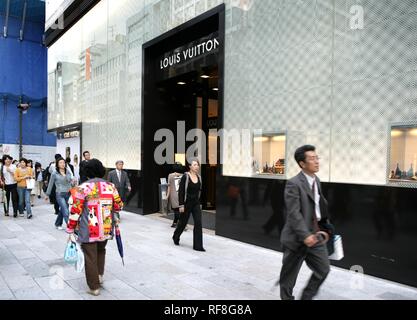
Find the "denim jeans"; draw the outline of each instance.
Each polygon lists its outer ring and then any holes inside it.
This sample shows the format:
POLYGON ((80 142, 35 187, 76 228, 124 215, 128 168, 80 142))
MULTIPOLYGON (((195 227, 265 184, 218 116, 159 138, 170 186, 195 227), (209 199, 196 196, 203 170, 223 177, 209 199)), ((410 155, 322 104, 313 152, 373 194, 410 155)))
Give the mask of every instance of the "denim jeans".
POLYGON ((28 216, 32 215, 31 209, 30 198, 30 193, 31 191, 26 188, 18 187, 17 186, 17 190, 19 197, 19 213, 22 214, 23 214, 23 210, 25 205, 26 207, 27 214, 28 216))
POLYGON ((59 213, 57 217, 55 222, 55 226, 62 226, 64 220, 66 224, 68 224, 69 214, 69 207, 68 202, 70 194, 69 192, 62 192, 60 193, 56 193, 56 200, 59 206, 59 213))

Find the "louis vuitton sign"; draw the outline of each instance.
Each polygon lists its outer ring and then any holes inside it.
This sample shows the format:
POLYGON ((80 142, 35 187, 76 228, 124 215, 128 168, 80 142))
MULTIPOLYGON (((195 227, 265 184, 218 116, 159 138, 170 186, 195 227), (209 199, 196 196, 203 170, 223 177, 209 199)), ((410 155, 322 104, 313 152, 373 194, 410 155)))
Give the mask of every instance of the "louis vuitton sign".
POLYGON ((190 46, 184 47, 179 48, 170 53, 165 54, 163 58, 160 61, 159 66, 161 70, 190 61, 196 58, 215 52, 219 48, 220 44, 218 37, 212 37, 201 39, 190 46))

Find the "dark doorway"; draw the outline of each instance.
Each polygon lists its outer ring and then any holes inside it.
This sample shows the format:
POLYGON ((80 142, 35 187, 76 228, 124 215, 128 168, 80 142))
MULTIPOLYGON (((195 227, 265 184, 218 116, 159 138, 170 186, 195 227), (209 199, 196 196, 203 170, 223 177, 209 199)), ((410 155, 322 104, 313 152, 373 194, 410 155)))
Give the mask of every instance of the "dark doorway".
MULTIPOLYGON (((155 133, 162 129, 167 129, 174 133, 175 140, 174 144, 175 156, 185 157, 177 140, 177 122, 185 123, 185 134, 194 129, 201 129, 207 138, 204 163, 201 168, 201 173, 203 180, 202 205, 204 210, 214 212, 216 208, 216 176, 219 170, 218 159, 213 160, 219 153, 218 139, 214 137, 209 138, 209 129, 222 129, 223 94, 224 20, 224 4, 196 18, 143 46, 143 69, 142 143, 143 203, 143 214, 151 214, 159 211, 159 184, 161 178, 166 178, 171 171, 172 164, 157 164, 154 158, 154 152, 162 142, 155 140, 155 133)), ((185 143, 185 150, 195 142, 189 141, 185 143)))
MULTIPOLYGON (((196 70, 159 82, 157 85, 160 101, 173 110, 175 114, 175 118, 170 119, 176 122, 181 121, 185 121, 185 132, 194 129, 199 129, 203 131, 206 138, 205 148, 204 153, 200 156, 202 161, 201 170, 201 174, 203 182, 202 201, 203 210, 214 211, 216 208, 216 174, 219 161, 217 136, 210 136, 210 129, 218 130, 219 118, 219 106, 218 89, 219 85, 218 76, 218 65, 213 65, 196 70)), ((175 154, 184 156, 178 149, 178 145, 175 143, 175 154)), ((185 148, 188 149, 195 141, 186 141, 185 148)), ((165 172, 167 176, 170 172, 170 167, 168 166, 165 172)), ((184 161, 181 156, 176 161, 184 161)))

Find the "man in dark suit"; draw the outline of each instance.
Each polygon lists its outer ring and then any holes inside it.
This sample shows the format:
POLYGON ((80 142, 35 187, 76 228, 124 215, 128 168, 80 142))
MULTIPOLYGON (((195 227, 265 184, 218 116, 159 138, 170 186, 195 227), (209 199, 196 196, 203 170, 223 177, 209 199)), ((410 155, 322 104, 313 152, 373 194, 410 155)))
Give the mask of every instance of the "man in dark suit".
POLYGON ((124 162, 120 160, 116 162, 116 169, 109 172, 108 177, 109 182, 113 183, 116 187, 121 198, 124 204, 125 203, 126 203, 127 192, 131 192, 131 187, 129 179, 127 173, 123 170, 124 162))
POLYGON ((71 164, 71 160, 70 157, 67 157, 65 160, 67 168, 68 166, 69 168, 74 176, 75 176, 74 166, 71 164))
POLYGON ((91 156, 89 151, 84 151, 83 154, 84 160, 82 161, 81 162, 79 166, 80 184, 81 184, 87 181, 88 179, 86 175, 85 168, 85 167, 90 159, 91 159, 91 156))
POLYGON ((322 193, 320 181, 315 174, 319 171, 319 159, 315 151, 315 146, 306 145, 297 149, 295 153, 295 160, 302 170, 299 174, 288 181, 285 188, 284 194, 284 198, 286 213, 286 221, 281 236, 281 243, 283 247, 283 264, 279 280, 281 299, 286 300, 294 300, 293 291, 297 277, 304 260, 313 273, 301 296, 301 300, 311 300, 317 293, 319 288, 326 278, 330 270, 330 265, 328 257, 328 252, 325 243, 329 238, 328 233, 321 231, 320 225, 326 225, 329 223, 328 206, 327 201, 322 193))

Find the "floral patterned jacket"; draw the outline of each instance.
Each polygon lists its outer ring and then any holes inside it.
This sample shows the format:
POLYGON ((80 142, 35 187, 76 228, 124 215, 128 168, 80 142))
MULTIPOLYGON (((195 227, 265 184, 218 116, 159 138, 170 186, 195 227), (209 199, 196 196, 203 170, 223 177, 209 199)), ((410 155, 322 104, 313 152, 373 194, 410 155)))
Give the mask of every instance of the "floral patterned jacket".
POLYGON ((78 233, 78 240, 82 243, 90 243, 108 240, 113 238, 115 221, 120 211, 123 207, 123 203, 114 185, 102 179, 92 179, 71 190, 70 202, 70 215, 67 230, 68 233, 78 233))

